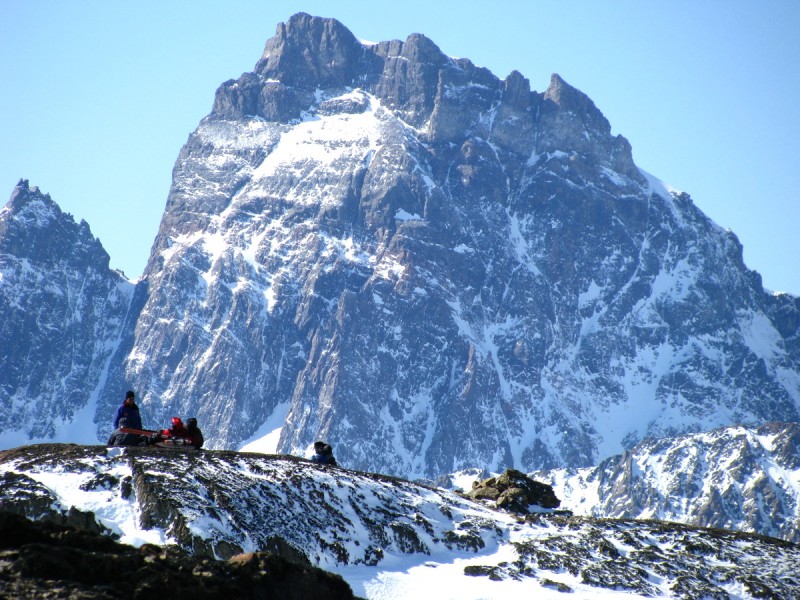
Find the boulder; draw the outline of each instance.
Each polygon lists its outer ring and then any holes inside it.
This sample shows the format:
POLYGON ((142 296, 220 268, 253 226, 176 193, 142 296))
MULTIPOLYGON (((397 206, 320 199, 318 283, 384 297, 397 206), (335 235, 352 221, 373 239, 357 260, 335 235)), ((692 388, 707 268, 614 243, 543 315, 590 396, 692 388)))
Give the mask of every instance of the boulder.
POLYGON ((561 502, 556 496, 551 486, 534 480, 518 470, 508 468, 503 474, 480 481, 475 481, 471 490, 467 492, 464 496, 477 500, 493 502, 495 506, 512 512, 524 514, 532 512, 531 507, 538 507, 548 509, 558 508, 561 502))

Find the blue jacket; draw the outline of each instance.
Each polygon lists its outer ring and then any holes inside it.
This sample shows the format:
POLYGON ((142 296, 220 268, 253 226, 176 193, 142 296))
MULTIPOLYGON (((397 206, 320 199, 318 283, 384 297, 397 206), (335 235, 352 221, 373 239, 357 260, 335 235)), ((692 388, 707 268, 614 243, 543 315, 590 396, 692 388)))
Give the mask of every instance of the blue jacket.
POLYGON ((142 429, 142 423, 139 409, 137 405, 128 406, 124 403, 118 408, 113 425, 116 430, 119 426, 119 420, 123 417, 127 419, 127 428, 142 429))
POLYGON ((337 465, 336 461, 332 454, 316 453, 311 457, 311 461, 319 464, 328 465, 337 465))

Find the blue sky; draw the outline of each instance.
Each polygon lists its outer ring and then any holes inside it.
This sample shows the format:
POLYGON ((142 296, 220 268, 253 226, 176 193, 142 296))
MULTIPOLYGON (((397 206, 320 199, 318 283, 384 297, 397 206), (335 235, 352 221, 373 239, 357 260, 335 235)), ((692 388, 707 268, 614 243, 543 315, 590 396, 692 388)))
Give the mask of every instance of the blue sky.
POLYGON ((423 33, 449 55, 469 58, 502 78, 515 68, 530 80, 532 89, 543 92, 554 72, 589 95, 609 120, 614 134, 622 134, 631 142, 636 165, 692 196, 696 205, 718 224, 734 231, 744 246, 745 263, 762 274, 766 288, 800 294, 798 226, 800 219, 800 0, 709 0, 649 2, 638 0, 531 0, 483 2, 438 0, 393 2, 325 1, 114 1, 0 0, 0 204, 5 203, 18 179, 27 178, 78 220, 85 219, 111 256, 111 267, 122 268, 131 279, 141 275, 163 213, 174 163, 189 134, 210 110, 217 85, 252 69, 277 25, 299 11, 338 19, 359 38, 371 41, 406 38, 411 33, 423 33))

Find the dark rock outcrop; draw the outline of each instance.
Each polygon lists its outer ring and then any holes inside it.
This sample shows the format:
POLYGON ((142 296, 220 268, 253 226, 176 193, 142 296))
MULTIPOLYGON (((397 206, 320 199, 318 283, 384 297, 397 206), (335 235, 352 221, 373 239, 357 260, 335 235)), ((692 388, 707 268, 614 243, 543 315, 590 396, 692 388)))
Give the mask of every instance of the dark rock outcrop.
POLYGON ((558 508, 561 502, 556 496, 551 486, 534 480, 523 473, 513 469, 507 469, 503 474, 480 481, 475 481, 471 490, 467 491, 464 496, 477 500, 488 501, 498 508, 504 509, 512 512, 526 514, 531 512, 531 507, 538 507, 548 509, 558 508))
POLYGON ((44 521, 35 522, 9 512, 0 511, 0 597, 21 599, 58 598, 79 598, 83 600, 144 599, 167 596, 176 600, 198 600, 219 598, 308 600, 320 598, 351 600, 354 596, 348 584, 338 576, 308 565, 300 566, 273 555, 261 552, 237 556, 227 561, 193 557, 175 547, 161 548, 150 544, 137 548, 117 543, 108 537, 44 521))

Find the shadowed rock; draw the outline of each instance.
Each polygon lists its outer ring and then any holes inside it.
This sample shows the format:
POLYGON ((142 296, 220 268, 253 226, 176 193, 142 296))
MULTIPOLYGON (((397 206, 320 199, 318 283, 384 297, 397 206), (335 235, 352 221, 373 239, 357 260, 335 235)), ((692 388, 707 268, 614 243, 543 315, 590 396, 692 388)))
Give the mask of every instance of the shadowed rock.
POLYGON ((556 496, 551 486, 534 480, 517 470, 509 469, 499 476, 473 482, 473 489, 464 494, 470 498, 478 500, 486 500, 494 503, 497 508, 502 508, 512 512, 521 513, 529 513, 532 506, 550 509, 559 507, 561 502, 556 496))

